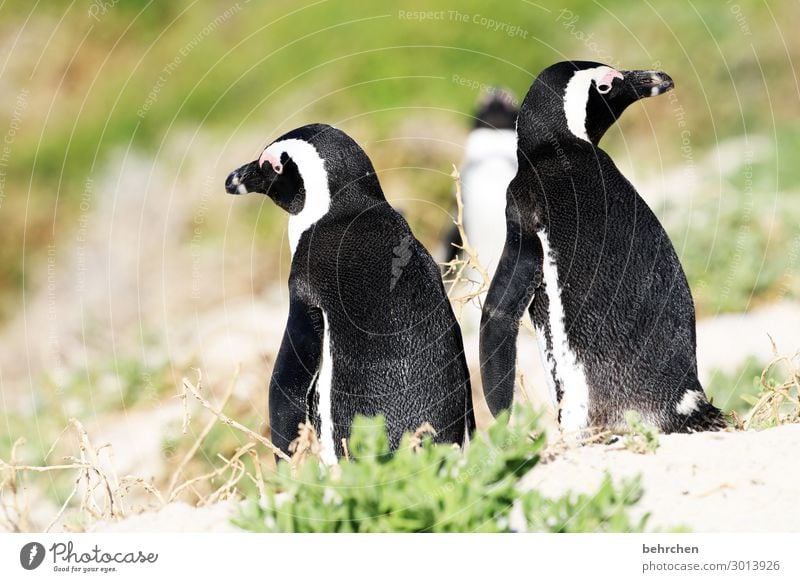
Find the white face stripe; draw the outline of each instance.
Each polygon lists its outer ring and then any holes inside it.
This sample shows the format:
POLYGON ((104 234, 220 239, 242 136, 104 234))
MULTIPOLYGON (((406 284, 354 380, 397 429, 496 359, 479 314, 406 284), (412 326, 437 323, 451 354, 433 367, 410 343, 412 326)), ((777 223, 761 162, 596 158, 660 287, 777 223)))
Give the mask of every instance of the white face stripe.
POLYGON ((313 145, 306 141, 298 139, 288 139, 275 142, 266 148, 260 159, 281 159, 281 155, 285 152, 295 163, 303 180, 305 191, 305 203, 303 209, 297 215, 290 215, 288 229, 290 248, 293 255, 299 242, 301 235, 328 212, 330 205, 330 194, 327 173, 322 159, 313 145))
POLYGON ((589 90, 593 81, 597 84, 604 80, 622 77, 620 73, 609 66, 600 66, 592 68, 576 71, 568 83, 564 95, 564 110, 570 132, 580 138, 590 142, 586 130, 586 112, 589 95, 589 90))

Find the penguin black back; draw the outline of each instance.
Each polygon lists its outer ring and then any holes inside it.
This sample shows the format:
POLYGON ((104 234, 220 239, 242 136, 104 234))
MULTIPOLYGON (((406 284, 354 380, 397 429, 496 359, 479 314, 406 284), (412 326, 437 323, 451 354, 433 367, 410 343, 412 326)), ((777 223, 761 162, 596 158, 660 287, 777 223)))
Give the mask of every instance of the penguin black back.
POLYGON ((518 322, 526 310, 530 314, 550 378, 551 397, 558 408, 560 421, 565 430, 580 430, 590 425, 624 429, 624 411, 634 410, 664 431, 700 430, 725 426, 721 413, 708 402, 697 379, 694 308, 688 284, 671 242, 659 221, 597 143, 609 127, 630 104, 643 97, 659 95, 673 87, 672 80, 664 73, 653 71, 621 71, 593 62, 563 62, 548 68, 536 79, 523 103, 518 119, 518 173, 507 190, 507 243, 484 306, 480 344, 483 385, 490 408, 495 413, 510 406, 513 390, 518 322))
POLYGON ((290 308, 288 322, 270 384, 270 420, 274 442, 285 451, 296 435, 298 424, 310 419, 320 436, 323 460, 330 463, 343 454, 342 439, 347 438, 354 415, 385 416, 391 445, 396 448, 401 436, 428 421, 437 431, 437 440, 461 444, 475 425, 461 335, 436 265, 426 249, 416 240, 404 218, 387 203, 369 157, 353 139, 331 126, 314 124, 293 130, 270 144, 257 159, 232 172, 225 183, 228 193, 264 192, 290 214, 288 233, 293 257, 289 281, 290 308))

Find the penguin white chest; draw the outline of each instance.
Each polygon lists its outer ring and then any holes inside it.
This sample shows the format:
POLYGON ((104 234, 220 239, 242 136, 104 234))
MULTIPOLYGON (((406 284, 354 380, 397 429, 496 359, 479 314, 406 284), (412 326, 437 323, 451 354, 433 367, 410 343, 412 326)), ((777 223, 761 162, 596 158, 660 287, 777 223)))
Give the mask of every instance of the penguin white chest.
MULTIPOLYGON (((579 361, 575 353, 570 347, 566 327, 566 322, 562 298, 562 291, 559 285, 557 263, 545 231, 540 231, 538 235, 541 242, 543 253, 543 280, 548 301, 548 320, 552 344, 552 351, 548 350, 545 335, 537 332, 537 337, 542 353, 548 364, 554 381, 558 381, 563 392, 560 404, 560 424, 565 431, 578 431, 588 426, 589 391, 583 366, 579 361)), ((553 386, 550 391, 555 392, 553 386)))
POLYGON ((469 173, 463 183, 464 193, 464 222, 471 245, 477 253, 480 262, 491 276, 494 272, 504 247, 506 235, 505 199, 507 185, 514 176, 516 168, 503 159, 494 159, 483 164, 469 173))
POLYGON ((506 219, 505 212, 507 187, 517 172, 516 154, 517 150, 517 139, 515 131, 480 128, 471 132, 466 145, 466 154, 462 167, 462 191, 464 203, 464 223, 471 244, 478 254, 480 262, 491 276, 503 251, 506 235, 506 219))
POLYGON ((337 464, 338 460, 335 453, 332 396, 333 372, 333 364, 332 359, 329 321, 327 316, 323 310, 324 333, 323 337, 322 358, 317 385, 319 399, 318 403, 320 419, 320 430, 321 458, 323 462, 329 465, 337 464))

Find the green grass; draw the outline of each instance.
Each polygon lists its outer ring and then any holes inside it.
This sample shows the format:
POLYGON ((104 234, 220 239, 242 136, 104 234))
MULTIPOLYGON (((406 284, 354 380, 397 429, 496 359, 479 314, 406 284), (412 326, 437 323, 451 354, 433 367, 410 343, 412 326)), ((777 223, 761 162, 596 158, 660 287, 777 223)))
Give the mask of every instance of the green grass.
POLYGON ((748 193, 734 183, 724 189, 720 199, 698 199, 694 201, 691 213, 683 215, 685 222, 670 225, 670 234, 679 251, 681 260, 691 287, 699 316, 708 316, 723 312, 740 312, 771 301, 800 297, 800 236, 796 227, 800 222, 800 200, 793 196, 778 196, 767 187, 748 193))
POLYGON ((728 374, 717 370, 713 373, 710 381, 704 387, 706 393, 715 405, 727 412, 732 411, 736 412, 740 417, 747 413, 753 406, 748 397, 753 397, 759 394, 761 388, 759 380, 766 363, 751 355, 735 372, 728 374))
POLYGON ((538 463, 544 443, 543 434, 535 434, 537 417, 528 409, 518 408, 510 424, 506 415, 490 428, 485 436, 476 436, 464 452, 452 445, 434 444, 425 436, 421 447, 412 447, 412 436, 408 434, 394 455, 390 453, 383 418, 359 418, 354 422, 348 443, 351 457, 333 468, 321 466, 315 457, 307 460, 293 473, 290 463, 280 462, 276 473, 266 477, 266 499, 261 503, 255 497, 234 523, 250 531, 271 532, 509 532, 515 527, 531 531, 560 532, 614 532, 643 531, 648 517, 637 519, 630 518, 629 510, 642 495, 637 480, 615 488, 608 477, 593 495, 566 495, 558 499, 547 499, 536 491, 519 491, 519 479, 538 463), (521 520, 515 524, 510 517, 513 507, 519 507, 521 520))
POLYGON ((120 355, 116 360, 97 363, 86 369, 73 370, 57 380, 51 373, 39 378, 31 405, 23 413, 21 407, 13 411, 6 411, 4 417, 9 429, 0 432, 0 458, 7 459, 14 441, 20 436, 24 437, 29 445, 26 449, 32 456, 27 462, 36 463, 42 462, 46 453, 67 425, 71 417, 87 420, 103 414, 119 411, 129 411, 158 402, 175 391, 170 369, 167 361, 144 362, 139 358, 128 355, 120 355))
POLYGON ((718 370, 713 373, 711 379, 704 388, 713 403, 727 412, 735 412, 739 420, 746 420, 756 407, 754 419, 745 422, 745 428, 763 429, 797 421, 800 415, 797 392, 800 375, 797 370, 798 358, 785 356, 773 361, 771 365, 751 355, 738 369, 731 373, 725 373, 718 370))
POLYGON ((640 454, 651 453, 655 453, 660 445, 659 438, 659 432, 657 428, 644 422, 641 416, 637 411, 631 410, 625 412, 625 419, 629 432, 624 439, 624 444, 627 449, 640 454))

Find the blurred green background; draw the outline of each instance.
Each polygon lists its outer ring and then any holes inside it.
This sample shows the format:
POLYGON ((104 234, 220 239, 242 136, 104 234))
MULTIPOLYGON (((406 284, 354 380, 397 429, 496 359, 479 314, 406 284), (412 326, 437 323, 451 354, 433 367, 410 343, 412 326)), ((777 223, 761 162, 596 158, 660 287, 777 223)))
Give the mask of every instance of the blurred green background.
MULTIPOLYGON (((8 0, 0 8, 3 51, 1 130, 18 125, 4 161, 0 238, 0 314, 5 318, 18 309, 22 291, 40 283, 48 245, 75 233, 85 182, 108 167, 117 151, 140 151, 155 158, 168 172, 181 173, 183 158, 163 148, 179 132, 209 136, 203 151, 179 152, 206 158, 219 186, 227 169, 218 162, 236 135, 252 136, 248 149, 237 151, 240 162, 251 158, 258 149, 288 129, 312 121, 328 121, 355 135, 385 173, 389 197, 417 197, 450 208, 449 164, 455 163, 481 86, 505 85, 522 97, 538 71, 552 62, 569 58, 599 60, 625 68, 661 67, 677 81, 674 96, 646 102, 629 111, 603 143, 634 181, 663 180, 673 167, 691 174, 697 197, 666 196, 655 208, 663 217, 675 206, 679 220, 665 220, 686 267, 702 315, 735 310, 799 292, 797 272, 800 169, 793 159, 799 142, 797 58, 799 43, 795 31, 800 11, 794 2, 616 2, 416 2, 272 1, 146 2, 140 0, 36 3, 8 0), (707 168, 719 144, 740 137, 754 138, 752 162, 729 173, 707 168)), ((266 205, 256 218, 238 208, 227 227, 209 223, 204 240, 241 220, 268 244, 281 239, 280 213, 266 205)), ((446 216, 418 207, 407 210, 419 236, 432 247, 446 224, 446 216)))

